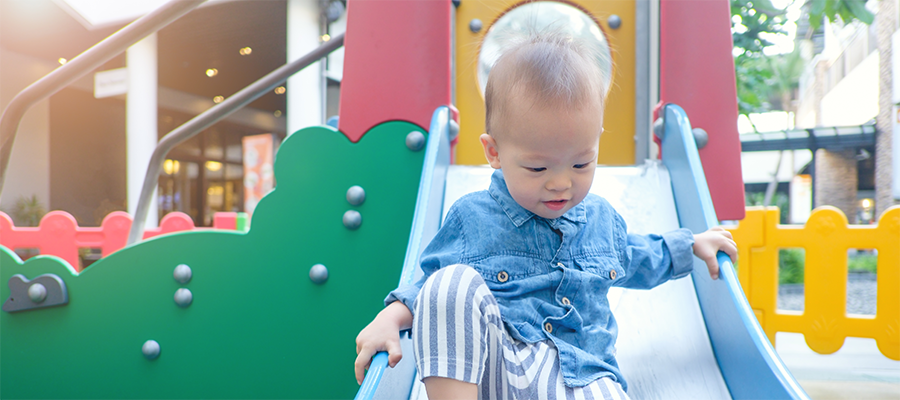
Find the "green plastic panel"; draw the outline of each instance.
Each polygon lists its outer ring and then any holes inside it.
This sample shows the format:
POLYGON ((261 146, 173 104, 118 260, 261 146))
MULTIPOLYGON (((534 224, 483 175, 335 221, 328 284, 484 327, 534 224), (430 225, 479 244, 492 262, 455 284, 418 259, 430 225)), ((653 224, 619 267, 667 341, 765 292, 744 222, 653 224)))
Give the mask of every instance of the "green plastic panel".
POLYGON ((203 231, 178 233, 145 241, 108 256, 76 275, 63 260, 50 256, 37 256, 24 263, 8 249, 0 247, 0 302, 9 297, 8 279, 16 273, 31 279, 45 273, 57 274, 68 286, 69 304, 15 313, 0 312, 0 398, 352 398, 358 388, 353 375, 356 335, 383 306, 382 299, 397 283, 407 244, 425 151, 411 152, 404 143, 408 132, 425 130, 407 122, 388 122, 375 127, 354 145, 342 134, 327 127, 306 128, 292 135, 281 145, 275 164, 277 187, 258 204, 248 232, 203 231), (367 198, 361 206, 350 206, 345 193, 353 184, 363 186, 367 198), (343 212, 353 209, 362 213, 362 227, 348 231, 342 224, 343 212), (330 273, 327 282, 316 286, 308 276, 313 264, 324 264, 330 273), (193 292, 193 304, 183 309, 174 303, 175 290, 184 287, 193 292), (159 358, 146 360, 140 347, 151 338, 161 344, 159 358), (172 276, 178 264, 190 265, 194 277, 182 286, 172 276))

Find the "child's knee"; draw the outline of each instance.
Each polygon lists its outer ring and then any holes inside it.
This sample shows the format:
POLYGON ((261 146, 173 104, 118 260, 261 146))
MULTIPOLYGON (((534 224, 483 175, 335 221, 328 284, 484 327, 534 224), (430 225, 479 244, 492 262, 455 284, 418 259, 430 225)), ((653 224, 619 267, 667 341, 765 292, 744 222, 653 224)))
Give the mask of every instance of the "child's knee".
POLYGON ((472 301, 480 286, 487 286, 479 273, 469 265, 455 264, 440 269, 434 273, 427 279, 418 295, 417 302, 417 308, 427 304, 431 307, 442 308, 448 306, 453 306, 460 301, 472 301))

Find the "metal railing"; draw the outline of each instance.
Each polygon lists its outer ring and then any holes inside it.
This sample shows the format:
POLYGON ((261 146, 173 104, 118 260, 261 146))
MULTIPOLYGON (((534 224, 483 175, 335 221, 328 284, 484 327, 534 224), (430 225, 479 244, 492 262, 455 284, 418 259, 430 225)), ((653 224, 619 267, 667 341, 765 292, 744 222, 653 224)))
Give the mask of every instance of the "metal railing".
POLYGON ((345 35, 341 34, 321 45, 313 51, 294 61, 280 67, 242 89, 235 94, 176 128, 163 137, 154 151, 148 166, 127 244, 132 245, 140 240, 149 210, 152 195, 157 185, 158 177, 167 153, 176 146, 272 90, 286 80, 290 76, 326 56, 343 45, 345 35))
POLYGON ((6 108, 0 118, 0 194, 2 190, 13 144, 20 122, 24 115, 33 105, 57 92, 124 51, 136 42, 166 26, 200 5, 206 0, 176 0, 170 2, 133 22, 32 84, 16 95, 6 108))
MULTIPOLYGON (((14 97, 0 118, 0 194, 3 186, 12 148, 19 124, 25 113, 36 103, 50 96, 119 54, 138 41, 168 25, 198 6, 206 0, 174 0, 123 28, 29 86, 14 97)), ((153 192, 166 154, 174 147, 250 103, 282 83, 290 76, 331 53, 343 45, 344 35, 340 34, 299 59, 282 66, 244 88, 221 103, 209 109, 167 134, 160 142, 154 151, 149 164, 128 238, 127 245, 135 243, 141 239, 153 192)))

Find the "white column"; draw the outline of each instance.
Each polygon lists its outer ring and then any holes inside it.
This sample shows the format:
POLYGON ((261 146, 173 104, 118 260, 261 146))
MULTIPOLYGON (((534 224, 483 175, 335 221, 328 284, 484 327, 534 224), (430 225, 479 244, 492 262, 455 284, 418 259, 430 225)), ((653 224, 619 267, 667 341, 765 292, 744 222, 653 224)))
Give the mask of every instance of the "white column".
MULTIPOLYGON (((287 102, 287 134, 289 135, 302 128, 310 126, 323 124, 322 83, 321 68, 319 63, 314 63, 288 79, 287 102)), ((318 0, 287 0, 287 62, 296 60, 319 46, 320 25, 318 0)))
MULTIPOLYGON (((157 37, 155 33, 129 47, 126 53, 126 63, 128 70, 128 90, 126 100, 127 185, 128 212, 133 216, 136 211, 143 183, 152 154, 158 142, 157 121, 157 93, 158 89, 157 37)), ((158 204, 156 190, 154 190, 147 217, 145 227, 149 228, 158 226, 158 204)))

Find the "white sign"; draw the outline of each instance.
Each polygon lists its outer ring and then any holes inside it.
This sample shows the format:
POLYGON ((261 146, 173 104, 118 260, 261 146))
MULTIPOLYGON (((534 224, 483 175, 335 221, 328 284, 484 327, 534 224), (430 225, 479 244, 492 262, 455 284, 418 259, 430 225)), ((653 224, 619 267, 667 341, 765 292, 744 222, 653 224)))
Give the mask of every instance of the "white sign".
POLYGON ((812 180, 810 175, 795 175, 791 181, 790 186, 790 223, 795 224, 805 224, 810 216, 812 205, 812 180))
MULTIPOLYGON (((891 38, 892 50, 892 70, 893 76, 900 76, 900 31, 895 31, 891 38)), ((895 104, 900 103, 900 79, 893 79, 892 96, 892 102, 895 104)))
POLYGON ((97 72, 94 78, 94 97, 98 99, 108 97, 120 95, 127 93, 128 85, 127 81, 128 73, 127 68, 120 68, 105 71, 97 72))
MULTIPOLYGON (((52 0, 63 10, 89 30, 93 30, 120 25, 130 22, 161 7, 171 0, 52 0)), ((218 3, 223 0, 209 0, 198 7, 204 7, 212 3, 218 3)))
POLYGON ((892 187, 892 195, 895 200, 900 200, 900 108, 895 104, 892 108, 892 135, 893 133, 892 142, 892 174, 893 178, 892 187))
POLYGON ((896 31, 892 36, 892 70, 893 80, 892 101, 894 105, 892 108, 892 171, 892 197, 896 200, 900 200, 900 110, 897 105, 900 101, 900 72, 900 31, 896 31))

